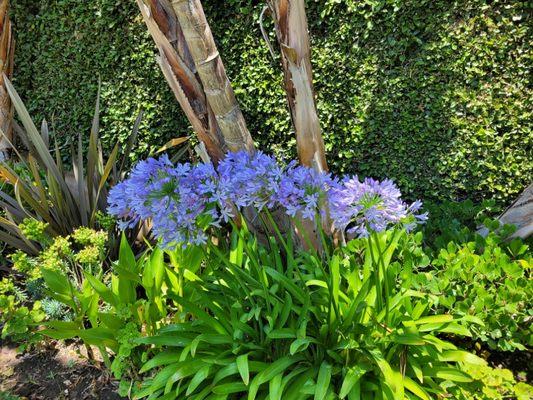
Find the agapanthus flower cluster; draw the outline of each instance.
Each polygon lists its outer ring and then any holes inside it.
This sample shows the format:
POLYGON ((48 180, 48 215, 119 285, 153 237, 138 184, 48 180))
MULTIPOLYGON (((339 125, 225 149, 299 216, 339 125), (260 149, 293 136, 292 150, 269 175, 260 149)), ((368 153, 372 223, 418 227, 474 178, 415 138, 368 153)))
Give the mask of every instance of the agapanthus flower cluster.
POLYGON ((225 159, 220 162, 217 169, 219 176, 219 182, 221 199, 232 203, 239 209, 251 206, 260 211, 266 207, 274 208, 276 195, 280 190, 280 182, 283 176, 283 170, 273 157, 264 154, 261 151, 251 155, 246 152, 242 151, 228 154, 225 159))
POLYGON ((321 204, 327 205, 327 195, 331 189, 337 185, 331 175, 326 173, 321 173, 313 169, 303 166, 298 166, 293 161, 288 167, 281 178, 279 185, 279 189, 273 197, 285 210, 288 215, 292 217, 299 215, 307 219, 312 220, 317 217, 317 211, 321 210, 323 215, 324 207, 320 207, 321 204))
POLYGON ((173 165, 165 155, 158 160, 149 159, 138 164, 133 170, 128 178, 116 186, 110 191, 108 212, 120 218, 122 228, 134 226, 140 221, 151 219, 153 224, 153 231, 155 236, 162 241, 163 245, 169 246, 178 243, 203 243, 207 239, 204 230, 211 224, 216 225, 222 218, 216 211, 217 186, 218 179, 214 168, 209 164, 199 164, 193 167, 188 163, 173 165))
POLYGON ((283 209, 287 215, 311 220, 322 217, 325 210, 329 210, 334 227, 353 236, 367 236, 369 230, 381 231, 393 224, 405 222, 409 228, 424 220, 425 215, 416 215, 422 205, 419 201, 409 205, 401 201, 401 193, 391 180, 381 182, 368 178, 361 182, 355 176, 340 182, 329 174, 317 172, 313 169, 297 165, 294 161, 284 168, 272 157, 260 152, 251 155, 245 152, 230 153, 215 169, 211 164, 202 163, 193 165, 187 163, 174 166, 167 157, 146 160, 137 165, 126 180, 120 183, 110 191, 108 212, 121 219, 123 228, 132 226, 143 220, 152 219, 153 233, 165 246, 199 244, 207 242, 207 230, 233 218, 236 212, 251 207, 260 212, 266 209, 283 209))
POLYGON ((149 219, 153 217, 153 213, 151 208, 151 204, 148 200, 155 195, 157 187, 160 187, 174 167, 169 159, 166 155, 157 160, 152 158, 139 162, 132 171, 127 179, 117 184, 110 192, 108 198, 108 212, 121 220, 119 226, 123 229, 134 226, 140 221, 149 219))
POLYGON ((174 174, 165 182, 155 198, 150 202, 153 213, 153 230, 156 237, 160 238, 164 245, 168 246, 178 243, 188 243, 201 244, 208 240, 204 230, 209 226, 218 226, 222 218, 217 207, 217 175, 211 164, 199 164, 193 167, 188 164, 179 164, 174 174))
POLYGON ((423 204, 419 201, 409 205, 402 200, 400 191, 393 181, 389 180, 379 181, 368 177, 361 181, 356 176, 345 178, 342 183, 332 188, 329 194, 330 213, 335 228, 353 237, 367 237, 370 231, 380 232, 401 222, 406 222, 405 227, 409 230, 413 228, 417 222, 424 222, 428 214, 417 214, 423 204))

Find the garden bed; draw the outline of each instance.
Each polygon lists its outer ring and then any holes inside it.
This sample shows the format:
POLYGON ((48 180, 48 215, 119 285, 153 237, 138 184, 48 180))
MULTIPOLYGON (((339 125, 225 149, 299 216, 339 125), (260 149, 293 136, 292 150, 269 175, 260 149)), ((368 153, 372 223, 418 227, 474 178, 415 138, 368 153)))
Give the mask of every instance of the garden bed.
POLYGON ((31 400, 70 400, 117 400, 122 398, 116 393, 117 383, 110 377, 109 373, 99 367, 88 362, 75 344, 66 345, 58 343, 24 354, 18 354, 15 346, 3 342, 0 351, 0 399, 11 399, 7 394, 31 400))

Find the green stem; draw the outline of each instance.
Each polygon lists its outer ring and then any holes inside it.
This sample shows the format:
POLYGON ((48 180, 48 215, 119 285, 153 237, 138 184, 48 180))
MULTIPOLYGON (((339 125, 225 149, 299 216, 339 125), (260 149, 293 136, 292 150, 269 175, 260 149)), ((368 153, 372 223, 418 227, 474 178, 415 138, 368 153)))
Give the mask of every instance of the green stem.
MULTIPOLYGON (((382 269, 383 273, 384 284, 385 294, 385 305, 386 319, 387 325, 389 322, 389 303, 390 289, 388 279, 388 272, 383 259, 384 253, 382 252, 377 233, 373 232, 376 241, 376 245, 378 250, 379 255, 379 259, 378 261, 382 269)), ((387 245, 387 250, 389 247, 387 245)))
POLYGON ((382 290, 380 278, 379 263, 376 263, 372 246, 372 235, 369 235, 367 239, 368 241, 369 250, 372 262, 372 266, 374 278, 376 286, 376 293, 377 313, 379 313, 383 307, 382 300, 382 290))
POLYGON ((288 255, 289 251, 289 248, 287 243, 283 237, 281 232, 279 228, 274 220, 272 215, 268 209, 265 209, 265 214, 267 217, 274 230, 288 255))

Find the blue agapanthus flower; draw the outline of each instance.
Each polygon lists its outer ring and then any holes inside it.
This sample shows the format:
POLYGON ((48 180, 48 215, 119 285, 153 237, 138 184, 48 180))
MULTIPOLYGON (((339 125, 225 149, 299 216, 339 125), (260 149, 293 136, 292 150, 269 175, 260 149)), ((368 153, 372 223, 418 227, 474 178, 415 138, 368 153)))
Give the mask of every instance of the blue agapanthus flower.
POLYGON ((151 200, 158 188, 162 186, 164 180, 170 173, 174 173, 174 166, 166 155, 158 159, 150 158, 146 160, 139 162, 132 171, 127 179, 113 187, 110 192, 108 198, 109 207, 108 212, 118 218, 122 229, 136 225, 139 221, 148 219, 153 217, 151 200))
POLYGON ((203 244, 208 240, 204 230, 211 226, 219 226, 221 216, 217 209, 216 196, 218 185, 218 178, 212 164, 201 164, 188 168, 182 168, 183 163, 175 169, 181 171, 172 176, 168 183, 168 190, 162 190, 154 200, 152 208, 154 213, 152 218, 154 235, 160 239, 165 246, 169 247, 178 244, 203 244))
POLYGON ((239 152, 228 154, 216 169, 210 164, 202 163, 195 165, 187 163, 173 165, 166 155, 158 159, 151 158, 137 164, 127 179, 115 186, 108 195, 109 213, 120 219, 122 228, 126 228, 148 219, 152 221, 154 235, 166 247, 191 244, 203 244, 208 240, 207 229, 217 227, 235 216, 235 212, 251 207, 260 212, 265 209, 283 209, 290 217, 301 217, 313 220, 326 205, 335 228, 353 236, 367 236, 370 231, 381 231, 401 222, 409 229, 428 218, 426 214, 418 214, 422 204, 418 202, 408 205, 402 201, 400 191, 392 181, 386 180, 381 182, 368 178, 360 182, 357 177, 348 178, 340 182, 330 175, 291 163, 285 168, 279 165, 274 158, 261 152, 252 153, 239 152))
POLYGON ((326 197, 330 189, 337 184, 329 174, 319 172, 311 168, 303 166, 298 166, 293 161, 284 172, 279 184, 279 189, 275 196, 276 201, 284 208, 289 216, 294 217, 298 214, 307 219, 312 220, 317 217, 317 212, 321 209, 320 204, 327 200, 326 197))
POLYGON ((108 199, 108 212, 120 218, 122 228, 133 226, 142 220, 152 219, 154 235, 166 246, 170 246, 180 243, 204 243, 207 238, 204 231, 209 225, 218 225, 222 217, 217 211, 216 202, 218 186, 218 176, 211 164, 200 164, 193 166, 187 163, 174 166, 166 156, 157 160, 152 158, 138 163, 128 178, 114 187, 110 192, 108 199))
POLYGON ((419 201, 409 205, 402 201, 400 189, 390 180, 378 181, 369 177, 360 182, 356 175, 345 179, 342 184, 333 188, 329 194, 329 202, 330 212, 335 228, 351 236, 366 237, 370 231, 380 232, 393 225, 405 222, 408 229, 412 229, 417 221, 421 222, 425 220, 426 214, 416 215, 422 205, 419 201))
POLYGON ((253 207, 259 211, 265 208, 273 208, 275 205, 275 196, 279 189, 280 181, 283 175, 283 169, 274 158, 259 151, 253 154, 242 151, 228 154, 225 159, 220 162, 217 169, 219 176, 219 183, 221 200, 231 202, 239 209, 247 207, 253 207))

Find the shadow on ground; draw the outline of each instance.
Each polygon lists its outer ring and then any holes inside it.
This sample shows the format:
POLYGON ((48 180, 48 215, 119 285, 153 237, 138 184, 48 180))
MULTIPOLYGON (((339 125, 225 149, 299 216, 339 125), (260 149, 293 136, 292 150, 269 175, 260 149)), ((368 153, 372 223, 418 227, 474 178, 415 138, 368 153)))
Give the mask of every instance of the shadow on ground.
POLYGON ((64 346, 58 345, 54 348, 43 349, 38 352, 33 352, 29 354, 19 355, 14 346, 3 344, 0 348, 0 394, 7 393, 31 400, 118 400, 122 399, 116 392, 118 386, 105 371, 91 364, 78 353, 75 346, 64 346))

